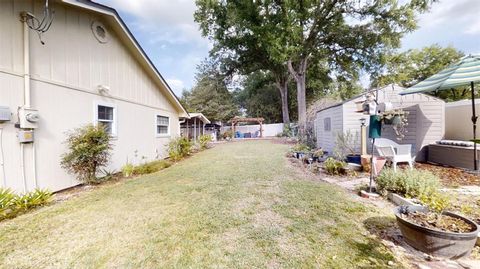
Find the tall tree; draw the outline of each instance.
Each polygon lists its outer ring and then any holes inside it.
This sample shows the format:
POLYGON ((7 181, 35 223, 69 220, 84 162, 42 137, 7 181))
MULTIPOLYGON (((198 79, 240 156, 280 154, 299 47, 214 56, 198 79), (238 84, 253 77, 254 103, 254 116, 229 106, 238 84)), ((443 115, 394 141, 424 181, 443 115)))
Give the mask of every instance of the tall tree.
POLYGON ((246 75, 259 70, 269 71, 273 77, 281 98, 282 116, 284 123, 290 123, 288 104, 288 86, 290 78, 289 72, 280 57, 276 57, 278 44, 287 42, 280 39, 287 37, 275 32, 281 30, 276 25, 281 22, 280 14, 275 11, 272 1, 226 1, 196 0, 198 9, 195 13, 195 19, 199 24, 204 36, 210 37, 214 44, 211 54, 222 59, 222 65, 226 73, 238 72, 246 75))
MULTIPOLYGON (((246 76, 240 88, 236 89, 234 93, 235 99, 241 108, 245 110, 246 116, 251 117, 263 117, 266 123, 277 123, 282 122, 282 101, 275 84, 275 80, 271 72, 257 71, 246 76)), ((293 100, 289 99, 289 108, 293 100)))
POLYGON ((377 66, 380 61, 379 57, 387 48, 399 47, 401 38, 405 32, 413 31, 416 27, 415 14, 427 10, 430 0, 418 0, 404 1, 400 5, 397 0, 367 1, 313 0, 285 0, 280 2, 281 11, 284 15, 283 31, 288 37, 284 58, 288 63, 288 67, 297 84, 297 92, 299 121, 300 131, 305 124, 306 108, 306 76, 308 67, 311 60, 317 58, 323 59, 330 64, 331 68, 341 73, 348 69, 361 67, 370 70, 377 66))
POLYGON ((261 65, 264 69, 263 60, 283 67, 287 62, 288 70, 296 82, 297 92, 298 112, 300 131, 304 129, 306 118, 306 78, 309 65, 316 62, 327 62, 334 75, 362 68, 369 70, 377 66, 380 61, 380 56, 387 48, 399 46, 402 35, 416 28, 415 13, 425 11, 433 0, 407 0, 400 4, 395 0, 369 1, 310 0, 196 0, 198 8, 194 18, 200 23, 203 34, 210 37, 214 42, 216 50, 224 50, 226 55, 231 56, 233 62, 243 65, 250 62, 254 65, 261 65))
POLYGON ((191 91, 183 91, 181 101, 189 112, 201 112, 208 118, 213 121, 217 121, 226 122, 235 116, 239 114, 239 107, 234 101, 232 93, 228 90, 226 78, 221 73, 218 69, 218 62, 211 59, 205 61, 197 67, 198 71, 196 78, 196 84, 191 91))
MULTIPOLYGON (((372 75, 371 86, 384 86, 392 83, 396 83, 404 87, 409 87, 435 74, 444 69, 464 56, 464 53, 451 46, 446 47, 442 47, 436 44, 420 49, 413 49, 399 53, 391 53, 383 57, 386 63, 385 67, 372 75)), ((447 100, 456 100, 465 98, 469 92, 467 88, 453 89, 450 91, 443 91, 435 94, 447 100)))

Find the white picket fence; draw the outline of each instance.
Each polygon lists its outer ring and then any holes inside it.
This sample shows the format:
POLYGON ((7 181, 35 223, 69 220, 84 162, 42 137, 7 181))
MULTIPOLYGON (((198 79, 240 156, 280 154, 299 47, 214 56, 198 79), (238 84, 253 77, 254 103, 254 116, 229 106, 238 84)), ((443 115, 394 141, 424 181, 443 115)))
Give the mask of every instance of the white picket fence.
MULTIPOLYGON (((277 135, 278 134, 283 132, 283 123, 278 123, 274 124, 266 124, 262 125, 263 131, 263 137, 273 137, 277 135)), ((254 134, 256 132, 260 130, 260 125, 256 124, 258 125, 243 125, 237 126, 236 125, 235 130, 240 132, 243 133, 250 133, 254 134)), ((231 126, 225 126, 220 129, 222 133, 226 131, 231 129, 231 126)))

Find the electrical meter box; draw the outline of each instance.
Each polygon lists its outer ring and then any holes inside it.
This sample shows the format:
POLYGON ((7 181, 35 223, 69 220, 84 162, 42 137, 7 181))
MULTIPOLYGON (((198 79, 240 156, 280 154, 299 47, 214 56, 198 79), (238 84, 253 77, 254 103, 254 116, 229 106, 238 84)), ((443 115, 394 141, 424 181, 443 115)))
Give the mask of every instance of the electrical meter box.
POLYGON ((33 129, 38 128, 38 122, 40 119, 38 110, 30 108, 21 107, 18 111, 19 120, 20 128, 25 129, 33 129))
POLYGON ((12 115, 9 107, 4 106, 0 106, 0 123, 7 122, 11 120, 11 115, 12 115))
POLYGON ((23 144, 24 143, 32 143, 34 140, 34 132, 30 130, 20 130, 17 135, 18 135, 19 142, 23 144))

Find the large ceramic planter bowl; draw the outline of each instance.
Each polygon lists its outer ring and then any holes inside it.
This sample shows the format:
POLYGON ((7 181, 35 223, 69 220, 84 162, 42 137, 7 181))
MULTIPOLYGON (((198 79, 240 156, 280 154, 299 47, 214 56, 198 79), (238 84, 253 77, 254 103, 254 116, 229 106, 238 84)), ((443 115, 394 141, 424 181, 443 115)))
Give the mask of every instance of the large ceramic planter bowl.
POLYGON ((406 242, 413 247, 428 254, 454 259, 460 258, 469 255, 475 245, 479 232, 479 228, 477 224, 471 220, 459 215, 449 212, 445 212, 444 215, 446 215, 464 220, 475 228, 474 231, 467 233, 461 233, 445 232, 423 227, 402 218, 400 213, 415 212, 429 212, 424 206, 401 206, 396 208, 395 212, 396 218, 402 234, 406 242))

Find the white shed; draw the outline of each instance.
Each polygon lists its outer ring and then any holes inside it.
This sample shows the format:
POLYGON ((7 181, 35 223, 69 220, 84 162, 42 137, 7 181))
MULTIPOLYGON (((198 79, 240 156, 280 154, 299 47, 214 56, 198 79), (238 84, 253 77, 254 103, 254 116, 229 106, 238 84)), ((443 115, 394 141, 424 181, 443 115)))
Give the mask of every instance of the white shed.
MULTIPOLYGON (((404 89, 397 85, 389 85, 378 90, 378 103, 389 102, 393 104, 394 108, 401 108, 409 113, 408 119, 407 134, 402 140, 398 141, 394 131, 390 126, 386 126, 382 131, 382 137, 393 140, 400 144, 412 144, 416 154, 416 161, 426 161, 426 156, 427 145, 435 142, 444 138, 445 132, 445 101, 425 94, 415 94, 403 96, 398 95, 404 89)), ((356 102, 365 100, 364 94, 321 110, 317 112, 315 120, 315 128, 317 140, 317 146, 322 148, 330 153, 334 150, 336 138, 337 134, 349 131, 360 136, 361 117, 366 119, 367 129, 369 124, 369 116, 357 112, 356 102)), ((360 152, 360 141, 358 141, 357 146, 360 152)), ((374 95, 376 91, 371 91, 374 95)))

